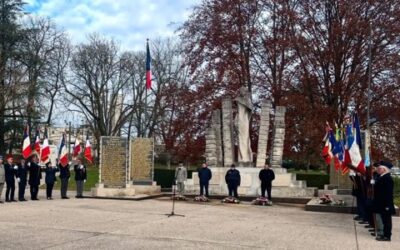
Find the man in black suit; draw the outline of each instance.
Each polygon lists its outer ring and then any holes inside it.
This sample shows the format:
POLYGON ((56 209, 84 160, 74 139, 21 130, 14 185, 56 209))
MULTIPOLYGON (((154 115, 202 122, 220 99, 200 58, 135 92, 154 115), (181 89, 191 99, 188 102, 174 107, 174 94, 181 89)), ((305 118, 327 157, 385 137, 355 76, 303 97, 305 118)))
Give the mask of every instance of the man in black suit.
POLYGON ((77 193, 76 198, 83 198, 83 194, 84 184, 86 181, 87 177, 87 173, 86 166, 82 164, 81 160, 79 157, 77 160, 77 164, 74 166, 75 176, 76 185, 77 189, 77 193))
POLYGON ((26 184, 27 186, 27 167, 24 159, 21 159, 21 160, 18 166, 17 173, 17 179, 19 188, 18 193, 18 197, 19 201, 26 201, 25 197, 24 199, 26 184))
POLYGON ((268 196, 268 200, 271 201, 271 196, 272 182, 275 178, 275 175, 273 171, 268 164, 265 164, 264 168, 259 172, 259 178, 261 182, 261 196, 264 197, 265 197, 265 191, 267 191, 268 196))
POLYGON ((70 176, 70 165, 68 164, 64 165, 61 163, 60 162, 58 166, 59 168, 60 173, 61 187, 60 189, 61 193, 61 198, 64 199, 69 199, 68 195, 67 197, 68 184, 70 176))
POLYGON ((204 193, 203 189, 204 191, 205 189, 205 196, 208 197, 209 197, 209 190, 208 192, 209 181, 210 181, 212 177, 212 173, 210 169, 208 167, 206 163, 203 163, 201 169, 199 169, 198 173, 200 188, 200 195, 202 196, 204 193))
POLYGON ((230 169, 227 172, 225 178, 228 188, 229 192, 229 196, 233 197, 238 198, 238 194, 237 190, 240 185, 241 180, 240 173, 236 168, 235 170, 235 166, 236 165, 232 164, 230 169))
POLYGON ((394 166, 390 162, 386 161, 380 161, 377 172, 380 176, 375 183, 375 194, 373 202, 374 210, 376 213, 380 214, 382 220, 383 226, 383 236, 378 236, 375 240, 382 241, 390 241, 392 232, 392 216, 395 212, 394 204, 393 199, 393 194, 394 184, 390 173, 390 169, 394 166))
POLYGON ((39 189, 40 181, 42 177, 41 168, 39 164, 38 165, 39 160, 37 155, 35 154, 31 156, 31 157, 27 164, 29 171, 29 181, 31 197, 31 200, 39 200, 38 197, 38 193, 39 189))

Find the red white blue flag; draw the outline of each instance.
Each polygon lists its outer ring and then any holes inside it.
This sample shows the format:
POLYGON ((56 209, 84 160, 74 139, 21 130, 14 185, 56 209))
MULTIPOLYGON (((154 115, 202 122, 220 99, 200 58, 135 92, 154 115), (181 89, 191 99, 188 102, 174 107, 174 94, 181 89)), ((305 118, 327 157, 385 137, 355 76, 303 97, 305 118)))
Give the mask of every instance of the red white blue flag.
POLYGON ((27 124, 24 130, 23 141, 22 154, 24 158, 25 159, 26 159, 31 155, 32 151, 30 140, 29 133, 29 127, 27 124))
POLYGON ((85 158, 91 163, 93 162, 92 152, 91 148, 91 144, 89 138, 89 136, 87 135, 85 147, 84 154, 85 158))
POLYGON ((361 133, 360 126, 357 114, 355 112, 352 117, 352 122, 346 125, 346 139, 345 162, 346 164, 350 164, 356 168, 356 170, 362 174, 365 174, 366 170, 363 159, 362 160, 361 149, 361 133))
POLYGON ((41 157, 40 158, 41 162, 46 163, 49 161, 50 152, 50 148, 48 138, 47 128, 45 128, 44 137, 41 153, 41 157))
POLYGON ((40 131, 38 127, 36 130, 35 141, 34 145, 34 149, 39 156, 41 152, 40 137, 40 131))
POLYGON ((149 43, 147 39, 146 50, 146 88, 147 90, 151 89, 152 85, 152 83, 151 76, 152 78, 151 71, 151 58, 150 54, 149 43))
POLYGON ((76 157, 80 154, 82 150, 81 147, 80 142, 77 136, 76 135, 75 144, 74 142, 73 156, 76 157))
POLYGON ((66 166, 68 163, 68 153, 66 145, 65 134, 66 133, 63 133, 59 149, 59 162, 62 166, 66 166))

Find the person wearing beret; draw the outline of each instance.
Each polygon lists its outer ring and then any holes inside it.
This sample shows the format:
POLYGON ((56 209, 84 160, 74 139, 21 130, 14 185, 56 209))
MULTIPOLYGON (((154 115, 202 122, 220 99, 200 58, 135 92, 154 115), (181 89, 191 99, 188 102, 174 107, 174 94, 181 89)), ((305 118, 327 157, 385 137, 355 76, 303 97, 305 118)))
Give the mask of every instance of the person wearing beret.
POLYGON ((6 202, 16 202, 15 198, 14 200, 15 186, 15 180, 16 172, 18 168, 17 166, 13 164, 13 157, 12 155, 8 155, 6 158, 7 163, 4 166, 5 170, 6 182, 7 186, 6 191, 6 202))
POLYGON ((58 169, 58 168, 52 166, 50 161, 46 163, 45 171, 46 177, 45 175, 46 191, 46 195, 48 200, 52 200, 52 193, 54 185, 54 184, 56 181, 56 172, 60 171, 58 169))
POLYGON ((377 170, 379 177, 375 183, 375 194, 374 198, 373 203, 374 212, 379 214, 381 218, 383 225, 383 236, 377 236, 376 240, 381 241, 391 241, 392 229, 392 216, 395 212, 394 204, 393 199, 394 183, 390 173, 390 171, 393 166, 389 161, 380 161, 377 170))
POLYGON ((3 201, 1 201, 1 197, 5 181, 5 171, 3 163, 3 156, 0 156, 0 203, 3 203, 3 201))
POLYGON ((27 172, 28 174, 26 163, 24 159, 21 159, 20 163, 18 164, 17 175, 18 189, 19 187, 18 194, 18 200, 21 201, 26 201, 25 197, 25 190, 27 183, 27 172))
POLYGON ((42 177, 41 168, 39 164, 38 165, 39 160, 37 155, 35 154, 31 156, 30 160, 27 165, 28 165, 29 171, 29 181, 31 197, 31 200, 39 200, 38 197, 38 193, 39 189, 40 181, 42 177))

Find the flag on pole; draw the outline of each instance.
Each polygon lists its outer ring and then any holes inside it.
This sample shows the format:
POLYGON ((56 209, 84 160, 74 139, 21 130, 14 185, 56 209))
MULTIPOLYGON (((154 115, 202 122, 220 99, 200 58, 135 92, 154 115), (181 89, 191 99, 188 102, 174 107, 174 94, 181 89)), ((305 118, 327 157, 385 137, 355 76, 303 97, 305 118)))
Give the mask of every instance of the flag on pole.
POLYGON ((59 161, 62 166, 66 166, 68 163, 68 152, 66 146, 65 133, 63 133, 59 149, 59 161))
POLYGON ((321 154, 325 161, 328 166, 331 162, 333 157, 332 152, 332 144, 330 138, 330 134, 332 130, 330 127, 328 122, 326 122, 326 129, 325 127, 326 132, 325 136, 323 140, 325 143, 321 154))
POLYGON ((81 147, 80 142, 78 138, 78 136, 76 136, 73 150, 73 157, 77 157, 81 152, 81 147))
POLYGON ((346 125, 346 135, 347 143, 346 141, 345 161, 346 165, 350 164, 356 168, 356 170, 362 174, 365 174, 366 171, 363 159, 362 158, 360 150, 361 146, 361 136, 358 118, 356 114, 354 112, 352 121, 353 122, 346 125))
POLYGON ((40 158, 41 162, 46 163, 49 161, 50 152, 50 148, 48 140, 48 135, 47 128, 45 128, 44 137, 41 153, 41 154, 40 158))
POLYGON ((29 127, 27 124, 24 130, 23 141, 22 154, 24 158, 25 159, 26 159, 31 155, 32 151, 30 140, 29 133, 29 127))
POLYGON ((146 51, 146 88, 147 90, 151 89, 152 85, 151 76, 152 78, 151 71, 151 57, 150 55, 149 42, 147 38, 146 51))
POLYGON ((41 152, 40 137, 40 131, 38 127, 36 130, 35 141, 34 146, 34 150, 36 151, 39 156, 41 152))
POLYGON ((89 142, 89 136, 87 135, 85 147, 84 154, 85 158, 91 163, 93 162, 92 153, 90 140, 89 142))

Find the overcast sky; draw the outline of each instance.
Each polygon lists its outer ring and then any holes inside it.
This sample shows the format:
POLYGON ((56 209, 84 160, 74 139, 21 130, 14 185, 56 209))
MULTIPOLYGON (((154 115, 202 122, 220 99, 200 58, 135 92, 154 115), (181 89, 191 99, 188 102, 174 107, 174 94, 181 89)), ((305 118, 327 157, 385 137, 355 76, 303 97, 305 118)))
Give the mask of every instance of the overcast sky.
POLYGON ((193 6, 201 2, 201 0, 24 0, 27 4, 25 8, 30 13, 51 17, 59 27, 64 29, 69 33, 71 40, 75 43, 81 42, 85 40, 85 36, 89 33, 96 32, 114 38, 121 43, 122 47, 126 49, 139 50, 144 50, 146 38, 152 39, 160 37, 175 36, 174 31, 187 19, 191 12, 193 6))

